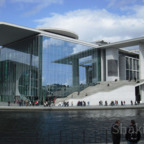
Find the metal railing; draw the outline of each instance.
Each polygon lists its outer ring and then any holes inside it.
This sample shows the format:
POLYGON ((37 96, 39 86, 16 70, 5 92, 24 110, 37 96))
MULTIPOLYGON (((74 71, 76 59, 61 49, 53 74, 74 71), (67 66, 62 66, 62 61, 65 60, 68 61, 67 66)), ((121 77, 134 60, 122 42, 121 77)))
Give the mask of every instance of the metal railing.
MULTIPOLYGON (((69 130, 71 129, 64 129, 64 130, 47 132, 43 133, 40 132, 42 131, 38 131, 36 132, 32 130, 33 131, 24 131, 26 132, 20 131, 11 131, 11 130, 3 132, 1 129, 0 133, 0 137, 1 143, 7 144, 8 143, 14 143, 29 144, 33 143, 38 144, 112 144, 110 129, 89 130, 84 130, 86 129, 81 130, 75 129, 69 130)), ((126 143, 125 136, 124 134, 121 134, 121 144, 125 144, 126 143)), ((141 140, 140 144, 144 143, 143 134, 141 140)))
MULTIPOLYGON (((22 132, 18 132, 14 135, 12 131, 8 131, 6 132, 0 131, 1 137, 0 135, 1 143, 3 143, 4 142, 6 144, 16 142, 14 143, 28 144, 32 143, 39 144, 112 144, 111 134, 109 129, 104 129, 96 130, 90 131, 92 130, 84 130, 72 129, 74 130, 64 129, 66 130, 54 131, 42 134, 41 132, 33 132, 32 134, 32 131, 22 132)), ((125 144, 126 142, 124 134, 122 134, 121 137, 121 144, 125 144)), ((141 142, 144 142, 142 136, 141 141, 139 144, 141 144, 141 142)))

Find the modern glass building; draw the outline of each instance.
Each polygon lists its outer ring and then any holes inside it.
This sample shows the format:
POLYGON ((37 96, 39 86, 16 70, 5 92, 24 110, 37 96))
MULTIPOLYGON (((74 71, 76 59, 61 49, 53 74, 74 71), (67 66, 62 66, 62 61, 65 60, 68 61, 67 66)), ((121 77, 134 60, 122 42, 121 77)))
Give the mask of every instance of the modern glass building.
MULTIPOLYGON (((7 23, 0 22, 0 46, 1 44, 0 53, 0 101, 13 101, 16 97, 22 99, 31 99, 29 100, 39 99, 40 101, 44 100, 49 97, 63 97, 67 96, 75 91, 80 91, 87 87, 87 86, 95 84, 101 81, 114 81, 115 79, 119 80, 140 79, 139 66, 139 54, 119 49, 121 47, 114 44, 116 46, 110 46, 113 44, 104 43, 104 45, 102 40, 100 44, 96 43, 90 43, 78 40, 78 36, 71 32, 62 30, 54 29, 32 29, 7 23)), ((122 47, 129 45, 123 45, 122 47)))

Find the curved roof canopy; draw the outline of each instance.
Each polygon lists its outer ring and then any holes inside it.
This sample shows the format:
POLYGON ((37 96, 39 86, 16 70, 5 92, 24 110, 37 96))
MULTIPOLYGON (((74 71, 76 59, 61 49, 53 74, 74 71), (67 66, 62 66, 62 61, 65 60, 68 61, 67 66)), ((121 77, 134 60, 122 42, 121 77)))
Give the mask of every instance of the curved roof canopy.
POLYGON ((19 40, 36 35, 40 34, 45 35, 51 36, 56 38, 57 37, 64 39, 62 40, 67 40, 75 43, 82 44, 93 48, 91 50, 99 48, 105 48, 103 49, 110 48, 122 48, 131 46, 138 45, 141 43, 144 43, 144 36, 132 39, 125 40, 117 42, 111 43, 105 44, 107 45, 98 46, 95 44, 90 43, 88 42, 77 40, 78 36, 75 34, 71 32, 59 29, 45 29, 41 30, 30 28, 25 27, 17 25, 4 22, 0 22, 0 46, 3 46, 19 40), (71 39, 69 38, 68 37, 68 36, 72 38, 71 39), (66 36, 64 37, 62 36, 66 36), (67 36, 67 39, 66 37, 67 36))
POLYGON ((64 36, 75 39, 78 39, 78 35, 70 31, 62 29, 52 28, 37 28, 40 30, 45 31, 50 33, 54 33, 55 34, 64 36))

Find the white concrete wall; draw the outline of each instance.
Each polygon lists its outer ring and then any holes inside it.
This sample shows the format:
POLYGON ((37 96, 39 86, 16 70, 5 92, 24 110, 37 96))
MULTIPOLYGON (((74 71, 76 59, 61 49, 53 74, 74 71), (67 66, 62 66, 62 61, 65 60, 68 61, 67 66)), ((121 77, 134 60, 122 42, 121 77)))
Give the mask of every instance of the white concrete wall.
POLYGON ((117 89, 109 92, 100 92, 90 96, 88 96, 82 99, 70 99, 68 100, 71 107, 71 103, 73 102, 73 105, 76 106, 78 101, 85 101, 87 105, 88 100, 90 103, 90 105, 99 105, 99 101, 101 101, 102 100, 104 105, 105 101, 109 102, 108 103, 109 105, 111 101, 113 101, 117 100, 120 105, 121 103, 121 101, 125 101, 127 103, 125 104, 130 104, 131 99, 134 103, 135 101, 135 86, 124 86, 122 87, 117 89))
POLYGON ((139 58, 140 72, 140 79, 144 79, 144 44, 140 44, 139 47, 139 57, 141 58, 139 58))
POLYGON ((119 72, 120 80, 126 80, 126 60, 125 56, 120 56, 119 59, 119 72))
POLYGON ((97 83, 98 79, 97 65, 97 52, 93 54, 92 57, 93 61, 93 65, 92 70, 93 68, 93 75, 92 73, 93 78, 92 76, 92 81, 93 83, 97 83))
POLYGON ((109 48, 107 49, 106 50, 106 81, 114 81, 115 79, 119 80, 119 57, 118 49, 113 48, 109 48), (108 60, 113 60, 111 59, 116 60, 118 61, 118 68, 117 66, 118 72, 118 76, 108 76, 108 60))
POLYGON ((105 81, 105 76, 106 78, 105 73, 105 57, 104 50, 101 50, 101 81, 105 81))

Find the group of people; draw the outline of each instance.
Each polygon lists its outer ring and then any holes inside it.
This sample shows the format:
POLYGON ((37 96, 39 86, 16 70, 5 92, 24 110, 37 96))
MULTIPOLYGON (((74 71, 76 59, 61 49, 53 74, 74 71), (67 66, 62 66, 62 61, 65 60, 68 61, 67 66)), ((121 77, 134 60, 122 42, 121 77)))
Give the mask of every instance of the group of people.
MULTIPOLYGON (((37 106, 41 104, 41 105, 48 106, 52 104, 51 100, 49 104, 49 101, 44 100, 46 101, 42 102, 38 101, 40 100, 32 100, 34 101, 28 100, 21 100, 17 99, 14 101, 14 105, 15 103, 18 104, 20 106, 37 106)), ((10 101, 8 101, 8 106, 10 106, 10 101)))
MULTIPOLYGON (((119 105, 117 100, 113 101, 111 101, 109 105, 111 106, 115 106, 114 105, 116 106, 119 105)), ((126 102, 125 101, 121 101, 120 104, 122 106, 126 105, 126 102)), ((138 105, 138 102, 137 104, 136 100, 134 104, 132 100, 130 101, 131 105, 135 105, 133 104, 138 105)), ((101 99, 99 102, 100 107, 102 104, 103 106, 103 101, 101 99)), ((108 104, 108 102, 106 100, 104 105, 107 106, 108 104)))
MULTIPOLYGON (((99 104, 100 106, 104 106, 102 105, 109 106, 107 105, 114 106, 118 106, 119 105, 118 100, 112 101, 108 104, 108 103, 106 100, 104 104, 103 103, 102 99, 101 101, 100 99, 99 104)), ((89 106, 90 104, 89 100, 88 102, 82 101, 78 101, 77 104, 77 106, 87 106, 85 105, 89 106)), ((69 102, 64 101, 62 105, 62 106, 66 106, 64 107, 69 106, 75 106, 73 104, 73 100, 69 105, 69 102)), ((122 106, 126 105, 126 102, 125 101, 121 101, 120 104, 122 106)), ((131 105, 133 105, 133 101, 131 99, 130 103, 131 101, 131 105)))
POLYGON ((78 101, 77 104, 77 106, 86 106, 86 102, 84 101, 78 101))
MULTIPOLYGON (((109 105, 111 106, 117 105, 116 106, 118 105, 118 101, 116 99, 115 101, 111 101, 109 105)), ((103 100, 99 101, 99 105, 103 105, 103 101, 101 101, 103 100)), ((125 101, 121 101, 121 105, 125 105, 125 101)), ((106 102, 105 100, 105 106, 107 106, 108 104, 107 100, 106 102)))
POLYGON ((121 101, 121 104, 122 106, 126 104, 126 102, 125 101, 121 101))
POLYGON ((55 105, 56 98, 52 99, 46 99, 43 103, 44 107, 48 106, 48 107, 52 106, 56 106, 55 105))
POLYGON ((46 101, 45 99, 44 103, 44 107, 48 107, 46 106, 50 107, 51 105, 51 101, 46 101))
POLYGON ((63 104, 64 107, 68 107, 69 106, 69 102, 64 101, 63 104))
POLYGON ((20 106, 29 106, 33 105, 33 106, 39 103, 38 101, 33 101, 23 100, 19 99, 21 100, 17 99, 15 100, 14 101, 14 105, 16 103, 20 106))
MULTIPOLYGON (((126 132, 125 137, 128 143, 129 144, 138 144, 138 140, 139 141, 141 137, 141 133, 140 132, 136 126, 135 120, 131 120, 130 124, 127 128, 126 132)), ((120 126, 120 120, 116 120, 114 124, 112 125, 111 130, 113 144, 120 144, 121 135, 120 126)))

